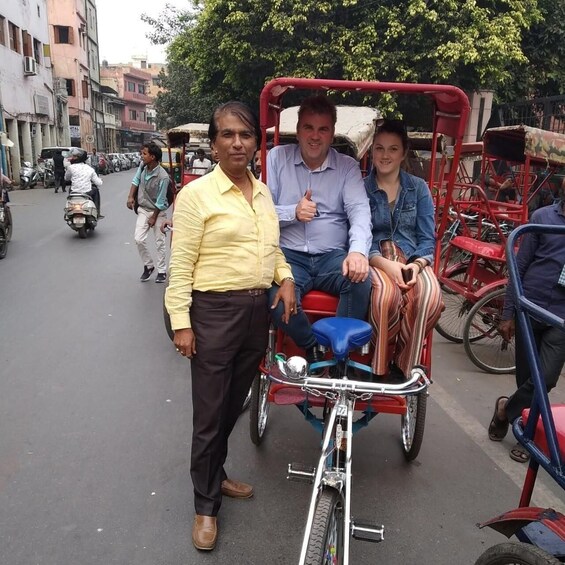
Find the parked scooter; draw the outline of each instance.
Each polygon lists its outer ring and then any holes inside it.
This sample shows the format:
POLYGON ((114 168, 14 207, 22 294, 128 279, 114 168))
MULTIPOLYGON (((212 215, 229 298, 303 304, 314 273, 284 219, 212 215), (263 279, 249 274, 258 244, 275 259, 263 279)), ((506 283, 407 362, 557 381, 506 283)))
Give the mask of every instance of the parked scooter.
POLYGON ((89 196, 83 193, 75 192, 70 192, 67 198, 64 211, 64 217, 66 222, 74 231, 78 232, 79 237, 82 239, 86 238, 88 230, 94 231, 98 220, 98 211, 94 202, 89 196))
POLYGON ((55 187, 55 177, 54 173, 53 166, 50 162, 46 161, 41 167, 38 163, 38 169, 41 181, 43 184, 44 188, 51 188, 55 187))
POLYGON ((8 206, 9 200, 8 190, 6 186, 2 186, 0 194, 1 194, 0 199, 0 259, 2 259, 6 256, 8 244, 11 238, 13 226, 11 213, 9 205, 8 206))
POLYGON ((25 161, 23 165, 20 170, 20 188, 22 189, 33 188, 41 180, 41 176, 37 167, 33 167, 29 161, 25 161))

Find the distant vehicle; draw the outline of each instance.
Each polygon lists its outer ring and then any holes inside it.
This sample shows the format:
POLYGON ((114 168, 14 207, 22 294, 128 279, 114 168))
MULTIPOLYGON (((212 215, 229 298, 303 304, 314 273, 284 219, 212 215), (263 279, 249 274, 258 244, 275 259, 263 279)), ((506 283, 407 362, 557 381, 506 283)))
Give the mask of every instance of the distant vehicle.
POLYGON ((72 147, 66 146, 56 146, 52 147, 46 147, 42 148, 40 155, 37 161, 38 165, 42 166, 48 164, 53 168, 53 156, 55 152, 60 150, 62 152, 64 159, 64 163, 65 169, 70 163, 68 159, 68 154, 71 148, 72 147))
MULTIPOLYGON (((102 152, 97 152, 99 159, 99 168, 98 173, 105 175, 111 173, 109 172, 114 172, 112 167, 109 166, 109 162, 108 158, 106 154, 102 152)), ((88 153, 87 159, 86 163, 91 166, 91 159, 92 153, 88 153)))
POLYGON ((116 153, 110 153, 109 152, 108 157, 110 163, 110 167, 112 168, 114 172, 120 172, 122 169, 122 164, 118 154, 116 153))

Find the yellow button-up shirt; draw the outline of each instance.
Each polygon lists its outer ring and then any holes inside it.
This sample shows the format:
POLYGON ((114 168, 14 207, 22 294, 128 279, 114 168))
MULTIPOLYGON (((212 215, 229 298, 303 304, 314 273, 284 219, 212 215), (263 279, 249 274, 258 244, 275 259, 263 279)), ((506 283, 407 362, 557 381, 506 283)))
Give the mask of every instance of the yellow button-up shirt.
POLYGON ((189 311, 192 301, 192 291, 225 291, 264 288, 269 289, 274 281, 279 285, 285 277, 292 277, 292 272, 279 246, 279 222, 268 188, 248 173, 253 183, 252 207, 242 194, 218 165, 212 172, 192 182, 183 188, 175 202, 175 209, 173 217, 174 233, 172 240, 169 281, 165 301, 173 330, 191 327, 189 311))

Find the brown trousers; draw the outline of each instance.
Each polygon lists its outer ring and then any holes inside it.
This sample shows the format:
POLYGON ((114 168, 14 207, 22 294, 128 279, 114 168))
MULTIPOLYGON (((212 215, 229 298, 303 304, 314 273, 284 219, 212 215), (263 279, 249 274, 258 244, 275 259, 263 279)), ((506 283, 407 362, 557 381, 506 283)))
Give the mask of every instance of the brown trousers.
POLYGON ((224 466, 228 451, 228 439, 239 416, 245 399, 266 350, 268 339, 268 293, 256 296, 194 291, 191 309, 191 321, 196 340, 196 354, 191 361, 193 416, 193 428, 191 462, 191 475, 194 488, 195 510, 198 515, 216 516, 221 505, 221 482, 227 478, 224 466))

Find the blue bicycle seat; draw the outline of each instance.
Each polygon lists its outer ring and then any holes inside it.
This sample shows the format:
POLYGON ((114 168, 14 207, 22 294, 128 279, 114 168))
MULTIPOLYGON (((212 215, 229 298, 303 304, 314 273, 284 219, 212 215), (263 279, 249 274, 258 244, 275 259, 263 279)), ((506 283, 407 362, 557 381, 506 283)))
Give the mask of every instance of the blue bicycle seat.
POLYGON ((319 344, 325 347, 330 347, 338 360, 344 359, 351 350, 361 347, 368 343, 372 333, 372 329, 369 323, 358 319, 339 317, 331 317, 318 320, 312 326, 313 332, 319 344))

